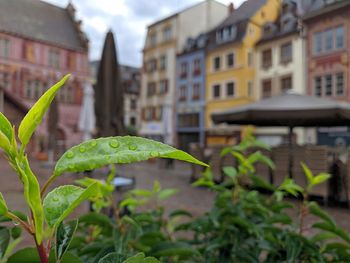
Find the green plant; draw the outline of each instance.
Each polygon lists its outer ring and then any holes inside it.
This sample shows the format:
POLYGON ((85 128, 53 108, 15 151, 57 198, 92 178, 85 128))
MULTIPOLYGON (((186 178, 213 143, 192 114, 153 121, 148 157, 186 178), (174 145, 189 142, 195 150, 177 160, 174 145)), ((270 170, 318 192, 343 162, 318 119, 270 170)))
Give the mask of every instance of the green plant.
MULTIPOLYGON (((26 148, 35 130, 42 120, 44 115, 58 91, 69 77, 69 74, 43 94, 26 115, 18 127, 18 139, 21 147, 18 146, 15 129, 4 115, 0 112, 0 147, 4 152, 9 163, 18 175, 24 190, 24 198, 30 210, 30 214, 24 217, 19 216, 7 207, 4 197, 0 193, 0 215, 18 224, 33 237, 37 249, 27 248, 19 251, 8 258, 8 262, 39 262, 45 263, 50 262, 82 262, 77 257, 67 251, 77 226, 77 222, 64 223, 65 218, 83 201, 96 196, 101 188, 96 181, 85 188, 72 185, 62 185, 45 194, 47 189, 56 178, 65 172, 78 172, 90 170, 114 163, 129 163, 146 160, 155 157, 176 159, 207 166, 186 153, 164 144, 143 138, 133 137, 114 137, 94 139, 82 143, 68 150, 57 162, 52 175, 41 188, 39 183, 29 164, 26 152, 26 148)), ((1 242, 0 257, 4 257, 4 251, 8 250, 8 233, 5 229, 2 236, 5 240, 1 242)))
POLYGON ((115 218, 110 218, 106 216, 95 212, 82 216, 79 220, 79 226, 70 251, 77 255, 87 263, 94 262, 101 257, 106 257, 110 254, 118 255, 121 259, 138 252, 142 252, 149 256, 160 258, 162 262, 181 260, 198 253, 196 250, 186 243, 178 241, 174 235, 174 230, 178 224, 177 219, 185 216, 187 217, 192 216, 187 212, 178 210, 171 212, 167 217, 164 212, 164 208, 160 205, 161 201, 171 196, 178 191, 175 189, 162 189, 159 183, 155 181, 152 190, 144 189, 135 189, 130 191, 125 195, 125 199, 118 205, 122 208, 128 206, 130 212, 126 215, 115 214, 115 218))
POLYGON ((314 176, 306 166, 302 164, 308 183, 305 190, 287 177, 280 186, 274 186, 256 174, 255 164, 260 161, 273 169, 274 165, 272 161, 262 154, 257 148, 269 148, 249 135, 238 145, 226 148, 222 151, 222 155, 232 155, 238 162, 237 167, 224 167, 223 171, 226 176, 223 184, 217 185, 213 182, 213 177, 209 168, 204 174, 194 185, 208 187, 217 193, 214 206, 207 214, 188 223, 180 225, 176 230, 181 231, 192 232, 192 236, 186 241, 199 251, 200 255, 193 258, 191 262, 344 262, 350 262, 350 235, 337 226, 333 219, 314 202, 308 202, 308 196, 312 188, 316 185, 322 183, 328 179, 330 175, 324 173, 314 176), (300 206, 298 222, 293 219, 288 211, 292 210, 295 206, 295 202, 289 202, 284 199, 289 195, 296 196, 300 195, 304 198, 300 206), (305 220, 310 213, 321 221, 313 224, 308 230, 308 235, 305 234, 305 220), (265 195, 254 189, 264 189, 272 194, 265 195))

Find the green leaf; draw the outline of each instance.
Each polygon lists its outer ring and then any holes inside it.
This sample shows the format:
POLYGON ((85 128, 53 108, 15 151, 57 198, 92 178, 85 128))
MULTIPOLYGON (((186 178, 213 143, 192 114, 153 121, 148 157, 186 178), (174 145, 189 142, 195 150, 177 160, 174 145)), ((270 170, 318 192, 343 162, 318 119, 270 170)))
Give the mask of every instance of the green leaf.
POLYGON ((233 179, 234 181, 238 175, 238 174, 237 170, 233 167, 229 166, 226 166, 222 168, 222 169, 225 174, 226 175, 233 179))
POLYGON ((4 256, 9 245, 10 241, 10 236, 11 238, 10 231, 8 228, 2 228, 4 229, 0 229, 0 258, 1 260, 4 256))
POLYGON ((36 248, 26 248, 19 250, 9 257, 7 263, 36 263, 40 262, 40 259, 36 248))
POLYGON ((55 247, 56 259, 61 259, 67 250, 78 225, 78 220, 74 220, 68 224, 61 223, 57 229, 56 234, 56 245, 55 247))
MULTIPOLYGON (((153 257, 147 257, 146 259, 144 253, 140 253, 124 261, 123 263, 161 263, 157 259, 153 257)), ((105 262, 98 262, 101 263, 107 263, 105 262)))
POLYGON ((296 184, 293 179, 286 177, 282 183, 278 188, 278 190, 282 190, 296 197, 298 196, 298 193, 302 193, 304 191, 303 188, 296 184))
POLYGON ((322 219, 326 222, 333 226, 336 226, 336 224, 335 222, 330 215, 326 212, 322 210, 316 202, 311 202, 308 204, 310 213, 316 216, 317 216, 322 219))
POLYGON ((164 200, 178 193, 179 191, 178 189, 172 188, 167 188, 169 189, 165 189, 161 190, 158 194, 158 198, 161 200, 164 200))
POLYGON ((98 261, 98 263, 121 263, 125 260, 125 256, 122 255, 118 253, 114 252, 113 252, 111 253, 110 253, 105 256, 98 261))
POLYGON ((11 149, 11 144, 10 142, 4 133, 0 131, 0 148, 4 150, 7 155, 10 155, 11 149))
POLYGON ((128 192, 129 193, 135 196, 140 197, 150 197, 154 194, 150 191, 145 189, 134 189, 128 192))
POLYGON ((312 227, 331 232, 332 233, 333 233, 344 240, 348 243, 350 243, 350 237, 348 233, 344 230, 341 228, 337 226, 332 225, 327 222, 315 222, 312 227))
POLYGON ((1 192, 0 193, 0 216, 4 215, 8 212, 8 208, 6 203, 1 192))
POLYGON ((24 149, 28 143, 33 133, 37 127, 42 121, 43 117, 50 105, 56 94, 70 76, 69 74, 62 78, 59 82, 54 85, 44 93, 28 112, 20 124, 18 131, 18 137, 22 144, 21 149, 24 149))
POLYGON ((170 211, 169 217, 171 218, 173 217, 184 216, 192 218, 194 216, 191 213, 185 210, 175 210, 171 212, 170 211))
POLYGON ((165 241, 167 242, 162 242, 158 244, 153 247, 149 254, 158 257, 167 256, 171 256, 188 257, 198 253, 198 252, 189 245, 187 243, 179 242, 175 242, 165 241))
POLYGON ((20 176, 24 189, 24 195, 33 215, 34 220, 35 224, 35 234, 38 244, 41 244, 43 232, 44 220, 44 214, 41 197, 40 188, 38 181, 36 177, 31 170, 28 161, 27 157, 24 157, 21 163, 16 159, 17 165, 17 170, 20 176))
POLYGON ((326 173, 321 173, 319 174, 312 179, 312 185, 314 186, 322 183, 328 180, 331 176, 330 174, 326 173))
POLYGON ((49 226, 55 228, 83 201, 88 199, 96 194, 98 185, 94 184, 85 189, 75 186, 71 185, 67 185, 56 188, 49 193, 48 193, 43 202, 45 217, 47 222, 49 226))
POLYGON ((9 120, 0 112, 0 130, 7 138, 11 143, 13 136, 14 138, 13 130, 12 126, 9 120))
POLYGON ((310 185, 312 184, 313 177, 314 177, 311 170, 309 169, 305 163, 301 162, 301 165, 303 169, 305 175, 307 178, 309 186, 310 185))
POLYGON ((162 143, 140 137, 126 136, 122 137, 119 136, 115 137, 111 137, 95 139, 84 142, 79 145, 73 147, 64 154, 58 161, 55 168, 54 176, 58 176, 64 172, 80 172, 88 170, 91 170, 115 163, 130 163, 148 160, 155 157, 175 159, 205 166, 209 166, 208 165, 196 159, 190 155, 184 152, 162 143))

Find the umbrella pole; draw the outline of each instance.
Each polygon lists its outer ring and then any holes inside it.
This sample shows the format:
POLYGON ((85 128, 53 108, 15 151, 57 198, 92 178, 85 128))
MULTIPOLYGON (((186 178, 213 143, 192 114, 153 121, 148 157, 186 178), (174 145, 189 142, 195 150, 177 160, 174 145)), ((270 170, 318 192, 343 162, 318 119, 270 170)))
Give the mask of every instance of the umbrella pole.
POLYGON ((288 141, 289 145, 289 152, 288 169, 288 174, 290 178, 293 178, 293 163, 294 159, 293 152, 293 126, 290 126, 289 128, 289 132, 288 137, 289 137, 288 141))

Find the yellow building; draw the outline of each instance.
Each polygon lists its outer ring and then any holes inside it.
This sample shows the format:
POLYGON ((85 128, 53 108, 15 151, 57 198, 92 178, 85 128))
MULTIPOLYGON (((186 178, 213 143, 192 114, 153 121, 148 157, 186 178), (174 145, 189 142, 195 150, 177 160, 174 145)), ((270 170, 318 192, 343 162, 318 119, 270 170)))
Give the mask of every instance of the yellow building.
POLYGON ((260 39, 262 35, 262 30, 265 23, 275 21, 278 17, 281 4, 281 0, 247 0, 237 9, 233 9, 229 16, 214 30, 210 33, 210 37, 206 61, 206 98, 207 102, 206 107, 206 139, 207 145, 213 145, 233 143, 241 136, 241 129, 237 127, 221 125, 220 126, 214 125, 211 119, 211 113, 223 111, 233 107, 238 106, 252 102, 255 98, 254 84, 255 72, 254 65, 255 61, 254 54, 254 49, 255 45, 260 39))

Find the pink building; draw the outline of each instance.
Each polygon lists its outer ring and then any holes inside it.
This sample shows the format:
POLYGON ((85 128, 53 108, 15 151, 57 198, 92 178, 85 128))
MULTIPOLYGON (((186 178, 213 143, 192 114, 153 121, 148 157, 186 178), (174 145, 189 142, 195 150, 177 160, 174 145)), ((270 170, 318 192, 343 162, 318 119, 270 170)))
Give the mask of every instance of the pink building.
MULTIPOLYGON (((6 114, 6 99, 8 94, 16 98, 25 106, 29 108, 50 86, 67 73, 73 74, 68 82, 60 91, 58 95, 60 119, 57 134, 59 139, 58 143, 61 148, 67 148, 81 141, 81 133, 77 131, 77 126, 82 98, 82 88, 89 78, 88 63, 88 40, 81 28, 81 21, 77 21, 75 17, 75 9, 71 3, 64 9, 39 0, 12 0, 10 1, 0 1, 0 89, 4 95, 5 103, 0 101, 0 110, 6 114)), ((34 147, 36 152, 46 147, 47 137, 46 119, 37 132, 34 147)))

